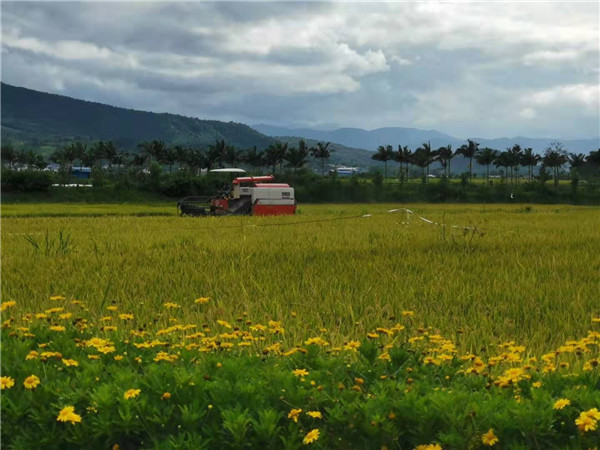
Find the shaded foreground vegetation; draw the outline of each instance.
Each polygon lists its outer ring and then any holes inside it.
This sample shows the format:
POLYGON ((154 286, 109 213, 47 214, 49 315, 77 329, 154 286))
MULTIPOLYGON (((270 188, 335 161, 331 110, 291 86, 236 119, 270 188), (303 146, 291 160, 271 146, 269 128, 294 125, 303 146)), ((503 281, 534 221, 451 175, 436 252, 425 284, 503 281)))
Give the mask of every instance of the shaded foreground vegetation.
POLYGON ((415 326, 421 321, 410 311, 401 311, 399 316, 366 334, 337 345, 331 343, 331 329, 306 329, 311 338, 296 343, 286 338, 286 324, 278 321, 256 322, 245 313, 231 322, 219 319, 220 306, 206 296, 180 304, 166 301, 149 322, 133 312, 132 306, 102 305, 101 309, 89 308, 92 304, 55 295, 30 312, 14 302, 3 302, 2 359, 3 420, 2 439, 6 448, 58 448, 71 447, 94 448, 299 448, 304 445, 327 448, 477 448, 497 445, 503 448, 588 448, 599 443, 600 389, 598 350, 600 331, 591 331, 581 340, 571 341, 544 355, 526 356, 526 347, 507 341, 483 356, 459 352, 453 342, 429 328, 415 326), (189 311, 204 317, 201 322, 188 321, 189 311))
POLYGON ((69 205, 33 205, 9 205, 2 220, 2 439, 7 448, 109 447, 117 444, 122 448, 216 448, 231 447, 414 448, 425 444, 453 448, 591 448, 600 443, 596 410, 600 406, 598 277, 598 208, 518 205, 409 205, 414 214, 387 211, 399 205, 302 205, 297 217, 227 217, 223 218, 137 217, 144 205, 77 205, 81 217, 42 217, 70 211, 69 205), (85 218, 86 213, 118 215, 85 218))

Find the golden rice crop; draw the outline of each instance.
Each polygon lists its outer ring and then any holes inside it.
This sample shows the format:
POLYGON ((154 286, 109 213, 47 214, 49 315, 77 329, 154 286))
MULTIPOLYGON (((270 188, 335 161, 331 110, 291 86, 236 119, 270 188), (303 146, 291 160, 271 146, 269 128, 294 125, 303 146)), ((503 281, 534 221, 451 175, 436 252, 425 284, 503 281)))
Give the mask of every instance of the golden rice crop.
MULTIPOLYGON (((280 320, 297 323, 284 338, 294 341, 310 338, 314 329, 326 328, 338 343, 388 322, 393 324, 402 310, 415 310, 423 324, 453 338, 462 350, 475 350, 494 342, 514 340, 536 351, 546 351, 575 336, 584 335, 591 317, 600 314, 598 303, 600 239, 597 208, 567 206, 481 205, 409 205, 414 214, 384 212, 399 205, 302 205, 298 216, 273 218, 247 217, 204 218, 113 216, 89 217, 13 217, 21 208, 29 214, 35 213, 29 206, 11 205, 2 221, 2 299, 19 301, 24 308, 33 309, 49 296, 62 294, 83 300, 98 318, 111 303, 147 322, 164 303, 182 304, 203 295, 215 299, 214 316, 231 321, 245 312, 258 320, 280 320), (448 227, 437 226, 418 219, 417 214, 448 227), (343 219, 369 212, 373 217, 343 219), (449 225, 470 226, 477 230, 463 230, 449 225)), ((91 205, 88 211, 120 214, 144 212, 140 205, 91 205)), ((42 215, 70 213, 71 205, 44 205, 42 215)), ((86 215, 86 208, 78 205, 77 212, 86 215)), ((192 311, 189 320, 200 320, 192 311)), ((169 209, 155 206, 163 214, 169 209)))

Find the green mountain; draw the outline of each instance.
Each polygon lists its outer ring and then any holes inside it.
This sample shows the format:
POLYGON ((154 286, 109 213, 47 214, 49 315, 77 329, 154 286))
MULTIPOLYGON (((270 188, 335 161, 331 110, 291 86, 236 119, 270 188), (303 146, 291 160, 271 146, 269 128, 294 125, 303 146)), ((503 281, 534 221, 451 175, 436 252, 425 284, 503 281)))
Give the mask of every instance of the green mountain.
POLYGON ((222 139, 238 148, 245 148, 256 146, 261 149, 271 145, 274 140, 241 123, 205 120, 164 113, 160 114, 121 108, 13 86, 1 83, 1 136, 3 142, 12 142, 19 147, 41 151, 47 153, 58 147, 74 141, 87 142, 101 140, 111 140, 125 150, 134 150, 140 142, 157 139, 162 140, 169 145, 185 145, 206 146, 222 139))

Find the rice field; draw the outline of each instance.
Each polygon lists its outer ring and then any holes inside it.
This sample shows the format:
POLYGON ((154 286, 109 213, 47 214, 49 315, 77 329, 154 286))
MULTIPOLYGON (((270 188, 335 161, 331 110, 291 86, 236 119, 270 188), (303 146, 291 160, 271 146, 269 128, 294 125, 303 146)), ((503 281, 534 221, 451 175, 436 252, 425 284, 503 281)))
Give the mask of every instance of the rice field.
POLYGON ((591 316, 600 314, 598 299, 600 288, 600 217, 598 208, 564 206, 404 205, 416 214, 385 212, 403 205, 371 205, 303 206, 295 217, 263 218, 241 217, 215 218, 178 218, 172 205, 92 205, 88 206, 54 205, 8 205, 2 209, 2 298, 15 300, 28 309, 52 295, 64 295, 83 300, 99 314, 108 303, 134 307, 139 318, 146 319, 164 302, 185 303, 202 295, 213 298, 223 318, 232 319, 245 312, 257 318, 288 320, 298 318, 299 325, 290 330, 290 338, 304 339, 314 327, 326 327, 342 340, 398 315, 401 310, 415 310, 425 325, 456 337, 461 348, 472 349, 498 341, 515 340, 534 350, 545 350, 585 331, 591 316), (169 214, 174 216, 136 217, 143 212, 169 214), (63 250, 59 249, 61 233, 68 242, 63 250), (421 220, 420 216, 448 227, 437 226, 421 220), (39 216, 13 218, 37 211, 39 216), (70 213, 78 217, 50 217, 70 213), (475 228, 467 231, 450 225, 475 228), (115 215, 86 217, 98 213, 115 215), (366 214, 372 217, 346 218, 366 214))
POLYGON ((322 448, 591 448, 600 443, 600 380, 598 375, 600 331, 600 225, 598 208, 538 205, 302 205, 295 217, 184 218, 176 216, 173 205, 5 205, 2 207, 2 439, 7 448, 220 448, 297 448, 309 445, 322 448))

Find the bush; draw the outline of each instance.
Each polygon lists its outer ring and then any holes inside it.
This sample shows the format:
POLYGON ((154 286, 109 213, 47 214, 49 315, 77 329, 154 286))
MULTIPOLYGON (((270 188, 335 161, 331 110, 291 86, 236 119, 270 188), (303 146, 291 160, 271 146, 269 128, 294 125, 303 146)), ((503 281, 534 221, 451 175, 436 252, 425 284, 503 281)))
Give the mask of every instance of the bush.
POLYGON ((23 170, 19 171, 3 168, 1 185, 2 191, 9 192, 44 192, 48 190, 52 184, 52 173, 32 170, 23 170))

